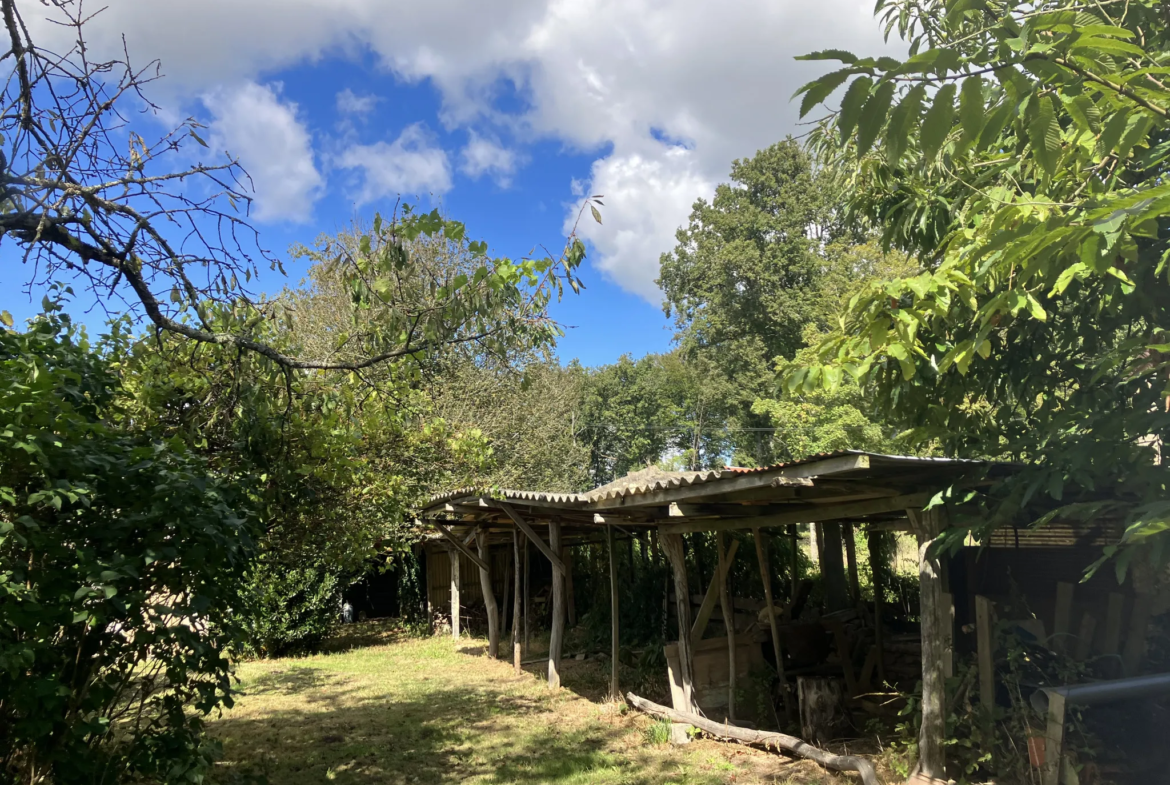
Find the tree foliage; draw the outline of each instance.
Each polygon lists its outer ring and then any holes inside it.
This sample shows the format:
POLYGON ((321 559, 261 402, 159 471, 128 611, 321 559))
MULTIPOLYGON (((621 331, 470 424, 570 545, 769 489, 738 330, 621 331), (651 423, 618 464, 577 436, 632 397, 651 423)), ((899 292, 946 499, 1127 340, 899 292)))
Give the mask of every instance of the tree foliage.
POLYGON ((887 242, 917 256, 926 268, 919 276, 871 285, 853 299, 843 333, 821 344, 821 359, 788 375, 789 389, 832 387, 845 371, 873 390, 881 407, 923 439, 938 439, 949 453, 1022 457, 1034 466, 1002 490, 1000 515, 1010 517, 1043 493, 1066 505, 1065 514, 1117 516, 1129 523, 1126 541, 1160 550, 1167 519, 1165 470, 1157 458, 1167 430, 1167 288, 1170 127, 1168 8, 1155 0, 1085 4, 1064 0, 1035 3, 1012 0, 884 0, 877 5, 889 31, 896 29, 911 45, 908 60, 863 58, 832 50, 809 58, 840 60, 843 67, 802 88, 804 113, 846 85, 840 108, 823 121, 814 144, 821 155, 846 171, 849 213, 881 229, 887 242), (1110 501, 1098 495, 1107 486, 1115 491, 1110 501))

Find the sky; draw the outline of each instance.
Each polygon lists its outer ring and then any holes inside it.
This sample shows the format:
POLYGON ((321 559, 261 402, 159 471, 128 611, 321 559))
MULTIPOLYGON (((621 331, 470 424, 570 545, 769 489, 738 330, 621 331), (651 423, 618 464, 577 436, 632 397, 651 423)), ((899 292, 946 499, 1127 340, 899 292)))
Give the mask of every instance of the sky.
MULTIPOLYGON (((734 161, 806 128, 799 125, 793 91, 828 68, 824 62, 796 62, 794 56, 829 47, 873 54, 889 51, 872 16, 872 0, 621 0, 499 0, 493 3, 374 0, 104 0, 105 9, 87 24, 87 41, 93 55, 120 53, 123 37, 135 63, 159 59, 166 78, 151 85, 150 97, 163 111, 134 121, 162 126, 191 115, 207 125, 211 150, 238 158, 254 185, 253 219, 265 246, 276 253, 392 208, 399 199, 465 222, 469 237, 486 240, 493 255, 518 258, 547 248, 558 253, 586 195, 604 195, 603 224, 587 219, 579 225, 589 253, 582 275, 587 289, 552 306, 552 315, 566 328, 557 355, 592 365, 669 349, 673 333, 656 281, 660 254, 669 251, 696 198, 710 198, 734 161)), ((39 301, 20 291, 29 272, 7 258, 0 268, 0 305, 19 319, 35 314, 39 301)), ((35 43, 61 48, 63 31, 40 0, 17 0, 35 43)), ((289 281, 271 276, 259 285, 274 291, 289 281)), ((293 262, 286 267, 294 284, 305 270, 293 262)))

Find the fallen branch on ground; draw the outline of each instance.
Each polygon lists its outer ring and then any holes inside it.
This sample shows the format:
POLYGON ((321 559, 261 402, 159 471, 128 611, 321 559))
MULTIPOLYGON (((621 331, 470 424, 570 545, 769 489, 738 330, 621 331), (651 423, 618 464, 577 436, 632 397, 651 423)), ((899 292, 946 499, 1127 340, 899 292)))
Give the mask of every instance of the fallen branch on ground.
POLYGON ((695 714, 677 711, 629 693, 626 698, 630 705, 649 714, 692 725, 710 735, 770 748, 777 748, 814 761, 826 768, 838 771, 853 771, 859 773, 865 785, 879 785, 873 764, 864 758, 850 755, 836 755, 808 744, 799 738, 779 733, 752 730, 716 722, 695 714))

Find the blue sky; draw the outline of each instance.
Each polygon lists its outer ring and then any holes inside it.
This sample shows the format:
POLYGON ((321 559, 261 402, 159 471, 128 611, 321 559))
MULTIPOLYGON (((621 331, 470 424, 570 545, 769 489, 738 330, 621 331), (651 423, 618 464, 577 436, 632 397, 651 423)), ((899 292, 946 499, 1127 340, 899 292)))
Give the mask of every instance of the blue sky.
MULTIPOLYGON (((192 114, 207 124, 212 146, 238 157, 255 182, 255 219, 265 246, 278 253, 392 206, 398 197, 424 207, 440 206, 497 255, 519 257, 544 247, 559 251, 582 193, 605 194, 604 223, 581 226, 591 253, 582 273, 587 289, 554 306, 552 315, 567 327, 559 357, 592 365, 670 348, 672 330, 654 282, 659 255, 669 249, 695 198, 709 197, 734 160, 800 130, 789 96, 824 65, 795 62, 794 55, 829 46, 872 52, 884 50, 869 0, 747 0, 719 9, 700 0, 632 0, 586 4, 564 0, 517 0, 487 5, 448 0, 409 5, 381 0, 207 0, 191 3, 112 0, 87 31, 91 48, 114 50, 124 34, 136 61, 159 57, 167 77, 151 97, 165 110, 159 124, 192 114)), ((0 305, 21 319, 36 311, 19 289, 27 274, 3 249, 0 305)), ((60 31, 44 21, 45 8, 33 0, 20 0, 35 39, 52 45, 60 31)), ((277 289, 285 282, 269 275, 260 286, 277 289)), ((288 267, 294 282, 304 270, 288 267)))

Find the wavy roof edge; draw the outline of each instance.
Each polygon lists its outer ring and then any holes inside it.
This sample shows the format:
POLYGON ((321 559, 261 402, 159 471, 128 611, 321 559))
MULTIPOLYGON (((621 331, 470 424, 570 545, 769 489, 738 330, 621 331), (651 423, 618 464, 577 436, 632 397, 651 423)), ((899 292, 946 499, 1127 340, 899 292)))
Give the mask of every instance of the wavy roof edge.
POLYGON ((756 474, 764 474, 831 459, 849 456, 867 457, 882 462, 953 466, 996 465, 995 462, 973 459, 925 457, 887 454, 853 450, 843 450, 810 456, 800 460, 754 468, 728 467, 721 469, 657 473, 643 479, 636 476, 642 472, 635 472, 587 492, 577 493, 546 492, 467 486, 437 494, 428 499, 424 509, 457 499, 475 496, 490 498, 494 495, 505 501, 534 502, 561 504, 587 504, 716 481, 726 478, 736 478, 756 474))

